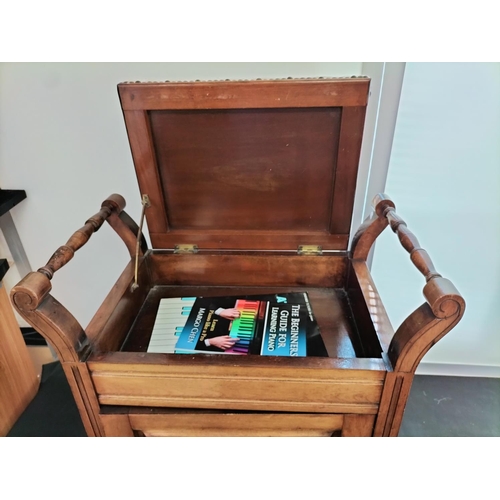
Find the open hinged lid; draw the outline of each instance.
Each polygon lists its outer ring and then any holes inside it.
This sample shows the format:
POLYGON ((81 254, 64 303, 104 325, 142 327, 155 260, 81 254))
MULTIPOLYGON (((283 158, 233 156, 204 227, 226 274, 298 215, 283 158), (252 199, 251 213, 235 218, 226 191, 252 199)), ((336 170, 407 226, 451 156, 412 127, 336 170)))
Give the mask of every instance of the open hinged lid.
POLYGON ((369 78, 347 78, 343 79, 309 79, 160 83, 122 83, 118 88, 141 194, 148 194, 151 206, 145 211, 153 247, 166 249, 185 244, 197 245, 201 249, 295 250, 301 245, 319 245, 325 250, 347 250, 369 84, 369 78))

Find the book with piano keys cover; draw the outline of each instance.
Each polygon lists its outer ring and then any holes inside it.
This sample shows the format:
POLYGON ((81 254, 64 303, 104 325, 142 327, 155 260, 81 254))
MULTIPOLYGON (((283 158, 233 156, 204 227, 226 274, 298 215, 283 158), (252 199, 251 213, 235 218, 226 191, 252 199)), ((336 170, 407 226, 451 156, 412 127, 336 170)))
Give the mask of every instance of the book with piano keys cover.
POLYGON ((261 355, 296 357, 309 356, 328 356, 323 342, 306 293, 293 292, 280 294, 224 297, 202 297, 166 298, 161 301, 149 347, 147 352, 167 352, 180 354, 209 353, 240 355, 254 354, 261 355), (234 318, 236 309, 238 317, 234 318))

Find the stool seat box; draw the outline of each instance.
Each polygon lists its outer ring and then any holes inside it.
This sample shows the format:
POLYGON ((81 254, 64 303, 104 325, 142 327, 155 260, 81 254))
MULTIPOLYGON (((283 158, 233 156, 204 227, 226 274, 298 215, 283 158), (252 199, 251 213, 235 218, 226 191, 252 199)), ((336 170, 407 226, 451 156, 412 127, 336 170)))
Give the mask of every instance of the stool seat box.
POLYGON ((152 248, 148 248, 141 227, 124 212, 125 200, 115 193, 104 201, 100 209, 36 272, 31 273, 12 289, 11 298, 18 312, 47 339, 59 357, 89 436, 397 436, 416 368, 426 352, 461 320, 466 303, 450 281, 437 273, 429 256, 396 212, 394 203, 382 193, 373 200, 373 212, 349 241, 364 122, 370 81, 366 78, 197 82, 121 83, 117 85, 152 248), (307 292, 327 355, 285 356, 205 354, 171 354, 147 352, 161 298, 178 297, 216 297, 283 293, 307 292), (54 276, 106 221, 128 248, 131 259, 86 329, 50 293, 54 276), (394 332, 367 265, 368 254, 377 237, 389 224, 425 280, 424 301, 394 332))

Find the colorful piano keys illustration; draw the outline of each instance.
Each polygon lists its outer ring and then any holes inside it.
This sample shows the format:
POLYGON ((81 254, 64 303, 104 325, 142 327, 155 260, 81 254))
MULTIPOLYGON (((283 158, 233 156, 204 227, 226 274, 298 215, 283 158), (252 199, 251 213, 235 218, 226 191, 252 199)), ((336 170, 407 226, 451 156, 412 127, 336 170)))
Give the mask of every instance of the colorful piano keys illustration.
POLYGON ((161 299, 147 352, 162 353, 174 353, 177 340, 183 329, 196 299, 195 297, 185 297, 181 298, 177 298, 161 299))
POLYGON ((236 301, 235 308, 240 311, 240 317, 232 321, 229 336, 240 339, 234 344, 232 348, 226 350, 225 353, 242 354, 248 354, 249 352, 252 341, 255 335, 258 313, 261 302, 257 301, 245 300, 240 299, 236 301))

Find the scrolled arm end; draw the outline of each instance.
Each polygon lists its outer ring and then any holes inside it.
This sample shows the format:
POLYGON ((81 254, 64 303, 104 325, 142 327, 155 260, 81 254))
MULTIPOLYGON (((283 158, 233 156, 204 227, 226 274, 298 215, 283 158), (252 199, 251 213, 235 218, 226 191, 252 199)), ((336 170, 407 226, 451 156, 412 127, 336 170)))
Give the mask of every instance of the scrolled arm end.
POLYGON ((50 280, 46 275, 39 272, 31 272, 22 279, 11 291, 11 299, 15 307, 20 313, 27 312, 32 312, 37 309, 42 301, 52 288, 50 280))
POLYGON ((116 194, 111 194, 107 199, 103 201, 101 207, 106 207, 111 209, 112 210, 116 211, 117 214, 121 213, 124 209, 126 205, 126 202, 124 198, 120 195, 115 193, 116 194))
POLYGON ((457 314, 462 315, 465 309, 465 301, 451 281, 445 278, 437 277, 432 279, 424 286, 423 293, 435 316, 440 319, 445 319, 457 314))
POLYGON ((432 346, 451 330, 452 330, 461 319, 465 310, 465 301, 452 283, 447 279, 440 277, 434 277, 424 286, 424 295, 427 301, 405 319, 394 335, 388 350, 388 355, 395 371, 410 372, 414 373, 420 361, 432 346))

